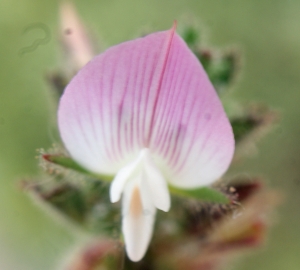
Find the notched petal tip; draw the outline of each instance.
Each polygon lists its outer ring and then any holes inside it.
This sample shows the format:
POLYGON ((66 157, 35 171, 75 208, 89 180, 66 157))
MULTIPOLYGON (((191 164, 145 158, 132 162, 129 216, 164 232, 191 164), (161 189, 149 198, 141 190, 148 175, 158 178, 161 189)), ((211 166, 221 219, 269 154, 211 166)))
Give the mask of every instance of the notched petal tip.
POLYGON ((110 199, 112 203, 114 203, 120 200, 121 196, 121 195, 128 180, 132 172, 132 166, 130 166, 131 164, 128 165, 120 170, 115 177, 111 184, 110 189, 110 199))
POLYGON ((174 20, 172 28, 173 31, 175 32, 177 28, 177 20, 174 20))

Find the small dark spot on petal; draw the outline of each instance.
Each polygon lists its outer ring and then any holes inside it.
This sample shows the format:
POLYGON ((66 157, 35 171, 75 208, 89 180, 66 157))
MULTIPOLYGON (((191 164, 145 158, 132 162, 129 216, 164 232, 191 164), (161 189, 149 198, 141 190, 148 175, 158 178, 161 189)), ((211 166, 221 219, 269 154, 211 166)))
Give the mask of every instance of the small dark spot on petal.
POLYGON ((72 33, 72 29, 70 28, 68 28, 64 30, 64 34, 67 35, 71 35, 72 33))

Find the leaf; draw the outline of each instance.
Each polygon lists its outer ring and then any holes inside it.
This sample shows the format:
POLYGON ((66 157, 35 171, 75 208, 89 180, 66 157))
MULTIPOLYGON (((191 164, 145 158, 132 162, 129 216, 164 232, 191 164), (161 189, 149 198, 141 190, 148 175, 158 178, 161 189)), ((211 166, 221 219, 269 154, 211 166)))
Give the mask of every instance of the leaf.
POLYGON ((278 119, 277 113, 264 106, 258 104, 254 104, 246 109, 243 115, 238 117, 234 117, 230 120, 233 130, 236 143, 240 142, 245 138, 251 137, 251 141, 256 140, 266 133, 265 132, 266 130, 267 132, 272 125, 278 119))
POLYGON ((191 26, 188 26, 184 28, 181 34, 182 37, 190 48, 192 49, 196 46, 198 45, 199 41, 199 37, 200 33, 199 32, 195 27, 191 26))
POLYGON ((237 142, 239 141, 254 130, 259 124, 259 121, 256 120, 252 118, 241 118, 239 119, 235 119, 231 120, 231 124, 233 129, 235 139, 237 142))
POLYGON ((229 204, 230 202, 229 198, 224 194, 221 192, 214 189, 208 187, 204 187, 195 189, 182 189, 176 188, 172 186, 169 186, 169 191, 175 195, 177 195, 183 197, 195 199, 202 201, 214 203, 223 204, 229 204))
POLYGON ((93 173, 87 170, 80 165, 75 161, 72 158, 60 155, 55 155, 45 154, 41 157, 43 157, 43 159, 47 161, 61 166, 81 173, 86 174, 94 178, 105 181, 112 181, 112 180, 114 176, 108 175, 102 175, 93 173))
MULTIPOLYGON (((206 70, 211 81, 215 87, 218 93, 221 94, 225 91, 231 86, 232 82, 236 76, 238 70, 239 64, 239 53, 233 50, 229 52, 224 52, 220 57, 216 53, 211 55, 210 62, 206 63, 206 70)), ((201 53, 200 60, 205 59, 205 54, 201 53)))
POLYGON ((67 177, 64 179, 59 179, 54 178, 50 181, 46 182, 37 180, 23 181, 22 184, 23 189, 31 195, 33 199, 37 199, 36 203, 41 206, 46 205, 51 207, 52 211, 48 211, 49 215, 53 215, 55 217, 59 214, 90 232, 99 234, 99 233, 113 236, 119 229, 119 204, 111 204, 109 197, 109 185, 108 183, 90 179, 80 185, 76 185, 69 183, 67 177))
MULTIPOLYGON (((176 195, 183 197, 187 197, 209 202, 225 204, 229 203, 229 199, 222 193, 216 190, 206 187, 199 188, 195 189, 179 189, 169 185, 170 192, 176 195)), ((103 175, 94 174, 89 171, 85 169, 69 157, 57 155, 44 154, 43 157, 47 161, 66 168, 74 170, 81 173, 86 174, 95 178, 102 180, 111 181, 113 178, 113 176, 103 175)))
POLYGON ((87 210, 86 207, 86 203, 82 193, 76 188, 69 185, 61 185, 48 192, 41 193, 43 199, 56 208, 72 219, 78 222, 83 222, 87 210))

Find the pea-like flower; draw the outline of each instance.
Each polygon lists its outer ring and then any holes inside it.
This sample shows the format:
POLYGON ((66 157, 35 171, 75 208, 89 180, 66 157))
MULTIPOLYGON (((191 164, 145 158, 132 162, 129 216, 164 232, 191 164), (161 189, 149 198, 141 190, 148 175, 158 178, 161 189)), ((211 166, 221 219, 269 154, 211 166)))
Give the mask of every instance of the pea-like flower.
POLYGON ((127 255, 133 261, 138 261, 144 256, 152 236, 156 210, 169 211, 171 203, 168 185, 184 189, 190 189, 208 185, 219 179, 229 166, 234 152, 234 140, 231 126, 220 101, 200 62, 189 49, 180 36, 175 33, 175 25, 171 30, 153 33, 148 36, 114 46, 97 56, 79 71, 66 88, 59 105, 58 120, 60 133, 65 146, 75 161, 92 172, 101 174, 114 175, 110 190, 110 198, 113 203, 122 199, 122 229, 127 255))

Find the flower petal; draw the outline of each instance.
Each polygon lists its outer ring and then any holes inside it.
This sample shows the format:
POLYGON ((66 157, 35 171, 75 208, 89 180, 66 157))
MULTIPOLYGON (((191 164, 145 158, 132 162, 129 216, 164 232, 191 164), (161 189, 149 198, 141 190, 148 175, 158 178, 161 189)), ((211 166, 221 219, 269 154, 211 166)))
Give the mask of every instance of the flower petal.
POLYGON ((122 168, 136 158, 140 150, 144 148, 150 148, 154 164, 162 170, 162 174, 175 186, 189 188, 210 184, 222 175, 228 167, 233 155, 234 143, 232 130, 219 99, 202 66, 181 38, 174 32, 174 28, 170 31, 158 32, 136 40, 127 42, 111 48, 104 53, 98 56, 84 67, 71 82, 66 89, 59 106, 59 126, 62 138, 67 148, 74 159, 82 165, 95 172, 101 173, 115 174, 122 168))
POLYGON ((121 195, 127 182, 128 182, 135 172, 137 168, 138 165, 139 167, 140 157, 132 162, 121 169, 120 170, 116 175, 114 179, 111 184, 110 191, 110 199, 112 203, 119 201, 121 197, 121 195))
POLYGON ((122 202, 123 212, 122 229, 124 237, 125 242, 125 246, 128 257, 133 261, 140 261, 145 254, 151 239, 153 231, 154 219, 155 219, 156 209, 148 198, 148 194, 145 196, 141 194, 140 186, 133 182, 135 184, 128 185, 125 190, 123 197, 123 204, 122 202))
POLYGON ((147 37, 127 42, 111 48, 87 64, 72 80, 66 88, 59 105, 58 118, 59 129, 64 143, 71 155, 78 163, 95 172, 113 174, 123 167, 135 158, 141 149, 145 148, 149 137, 150 124, 157 96, 157 90, 165 64, 165 60, 173 31, 155 33, 147 37))
POLYGON ((170 208, 171 204, 171 200, 170 195, 168 188, 166 179, 163 176, 152 160, 150 155, 149 149, 148 152, 146 156, 145 155, 144 168, 143 181, 141 187, 144 187, 145 193, 149 191, 151 198, 151 200, 155 206, 157 208, 166 212, 168 212, 170 208))
POLYGON ((126 184, 131 181, 138 177, 140 177, 141 187, 145 186, 146 192, 150 192, 151 196, 151 200, 155 207, 161 210, 165 211, 169 211, 171 202, 169 193, 167 183, 165 179, 159 170, 153 162, 151 156, 149 149, 141 149, 139 156, 135 160, 124 167, 118 172, 111 184, 110 193, 110 198, 112 203, 119 201, 126 184))
POLYGON ((220 101, 207 75, 198 60, 179 36, 175 35, 172 41, 161 85, 155 113, 153 130, 149 147, 152 151, 155 163, 160 165, 163 172, 172 185, 184 188, 192 188, 207 185, 218 179, 227 169, 231 161, 234 151, 234 139, 231 126, 220 101))

